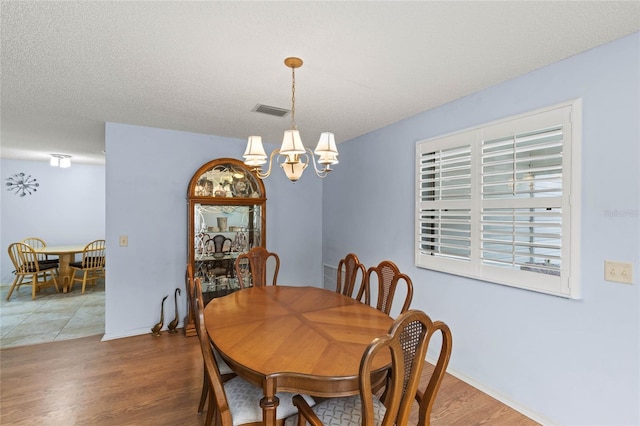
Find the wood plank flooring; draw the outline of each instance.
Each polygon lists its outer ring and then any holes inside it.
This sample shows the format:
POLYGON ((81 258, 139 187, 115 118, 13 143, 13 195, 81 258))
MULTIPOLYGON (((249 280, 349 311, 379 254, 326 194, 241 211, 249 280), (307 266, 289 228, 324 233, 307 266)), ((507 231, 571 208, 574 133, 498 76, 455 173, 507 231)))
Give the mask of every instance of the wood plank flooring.
MULTIPOLYGON (((97 336, 38 345, 4 349, 0 351, 0 424, 5 425, 155 425, 203 425, 205 418, 196 413, 202 382, 202 362, 196 338, 185 338, 181 333, 171 334, 165 332, 159 337, 145 335, 104 342, 97 336)), ((536 425, 537 423, 452 376, 447 375, 435 404, 432 420, 433 426, 474 425, 536 425)), ((426 366, 423 378, 429 374, 431 366, 426 366)), ((418 419, 414 413, 413 422, 418 419)))

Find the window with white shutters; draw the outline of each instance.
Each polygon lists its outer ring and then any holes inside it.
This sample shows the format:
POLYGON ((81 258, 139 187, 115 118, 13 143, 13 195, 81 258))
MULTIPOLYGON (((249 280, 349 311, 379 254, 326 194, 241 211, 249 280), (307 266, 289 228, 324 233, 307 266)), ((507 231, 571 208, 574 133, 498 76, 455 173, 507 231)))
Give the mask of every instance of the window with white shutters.
POLYGON ((576 101, 527 114, 502 120, 451 135, 417 143, 416 266, 567 297, 579 298, 578 278, 579 190, 580 101, 576 101))

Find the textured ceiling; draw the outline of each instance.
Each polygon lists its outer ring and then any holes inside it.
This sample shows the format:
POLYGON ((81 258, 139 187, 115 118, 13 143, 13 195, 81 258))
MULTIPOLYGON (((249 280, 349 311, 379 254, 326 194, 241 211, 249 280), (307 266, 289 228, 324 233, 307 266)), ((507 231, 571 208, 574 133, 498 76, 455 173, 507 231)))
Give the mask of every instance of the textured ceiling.
POLYGON ((290 109, 291 74, 282 61, 289 56, 300 56, 305 65, 296 72, 296 120, 306 146, 313 147, 321 131, 333 131, 339 143, 602 44, 640 30, 640 1, 566 1, 283 2, 93 2, 1 1, 1 157, 47 161, 49 153, 71 154, 76 162, 95 164, 104 163, 104 122, 109 121, 241 138, 258 133, 268 142, 279 144, 290 117, 278 118, 252 112, 257 103, 290 109))

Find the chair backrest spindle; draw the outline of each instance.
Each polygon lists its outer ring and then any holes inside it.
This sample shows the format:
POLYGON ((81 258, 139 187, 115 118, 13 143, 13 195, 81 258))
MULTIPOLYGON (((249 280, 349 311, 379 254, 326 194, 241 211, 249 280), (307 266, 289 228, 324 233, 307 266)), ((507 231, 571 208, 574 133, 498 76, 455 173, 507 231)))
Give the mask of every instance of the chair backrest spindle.
POLYGON ((28 271, 23 260, 22 252, 20 248, 20 243, 13 243, 9 245, 8 252, 10 258, 14 266, 16 273, 23 273, 28 271))
POLYGON ((95 240, 87 244, 83 252, 82 267, 84 269, 97 269, 105 267, 105 240, 95 240))
MULTIPOLYGON (((36 250, 46 247, 46 245, 45 241, 39 238, 35 237, 29 237, 24 239, 21 241, 36 250)), ((39 261, 44 261, 48 260, 48 256, 47 255, 42 253, 37 253, 37 257, 39 261)))

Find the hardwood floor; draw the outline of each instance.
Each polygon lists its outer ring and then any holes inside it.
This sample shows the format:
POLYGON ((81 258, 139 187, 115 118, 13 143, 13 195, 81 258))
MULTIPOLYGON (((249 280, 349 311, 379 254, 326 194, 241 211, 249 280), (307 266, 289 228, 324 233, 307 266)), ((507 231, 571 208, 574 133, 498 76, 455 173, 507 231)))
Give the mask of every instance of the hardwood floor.
MULTIPOLYGON (((529 426, 538 425, 538 423, 473 387, 451 375, 446 374, 436 399, 431 418, 431 426, 459 426, 480 425, 503 426, 529 426)), ((425 363, 421 380, 421 389, 426 388, 427 381, 433 369, 432 365, 425 363)), ((414 407, 410 420, 414 426, 417 422, 417 407, 414 407)))
MULTIPOLYGON (((160 337, 145 335, 104 342, 97 336, 31 346, 4 349, 0 351, 0 424, 5 425, 197 425, 204 425, 204 417, 197 414, 202 378, 202 360, 196 338, 185 338, 181 333, 173 334, 163 332, 160 337)), ((537 423, 452 376, 447 374, 435 405, 432 420, 433 426, 470 425, 536 425, 537 423)), ((423 377, 429 374, 430 366, 426 366, 423 377)))

